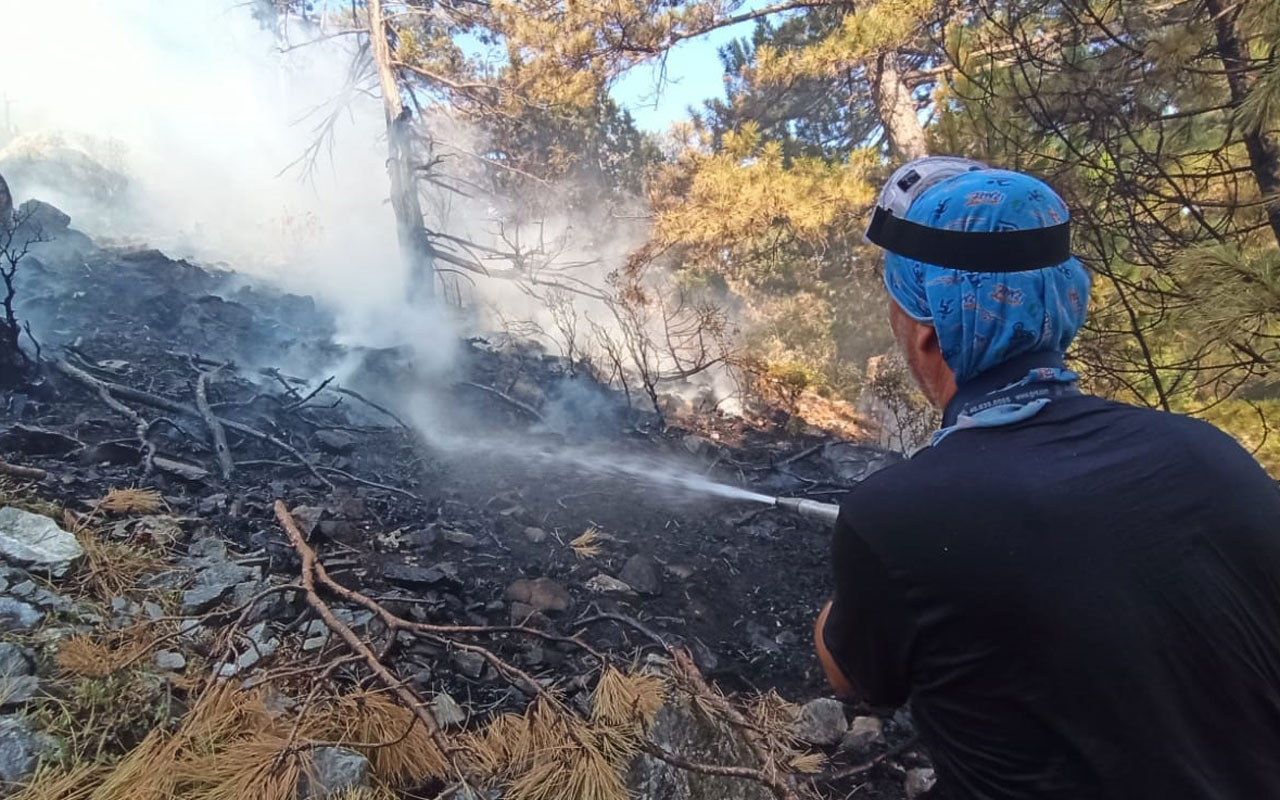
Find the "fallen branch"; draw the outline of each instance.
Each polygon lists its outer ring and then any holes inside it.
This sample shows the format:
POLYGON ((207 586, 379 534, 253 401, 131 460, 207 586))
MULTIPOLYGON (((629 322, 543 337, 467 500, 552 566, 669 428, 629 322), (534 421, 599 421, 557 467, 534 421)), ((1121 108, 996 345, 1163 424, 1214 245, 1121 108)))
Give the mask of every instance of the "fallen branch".
POLYGON ((538 422, 543 422, 545 417, 536 409, 529 405, 495 388, 485 385, 468 381, 461 381, 458 385, 474 388, 491 394, 499 398, 528 415, 538 422))
POLYGON ((196 406, 210 435, 221 476, 225 480, 229 480, 234 472, 234 463, 227 443, 225 429, 211 409, 207 395, 207 384, 220 370, 221 368, 203 372, 198 376, 195 387, 196 406))
POLYGON ((11 464, 0 460, 0 474, 27 479, 42 480, 48 476, 47 472, 41 469, 11 464))
POLYGON ((797 800, 797 795, 784 784, 767 774, 763 770, 747 767, 712 764, 694 761, 671 752, 651 741, 642 739, 639 744, 642 751, 676 767, 690 771, 709 775, 739 778, 754 781, 765 786, 780 800, 797 800))
POLYGON ((384 666, 366 643, 349 627, 336 617, 329 607, 315 590, 318 562, 315 551, 309 546, 283 501, 277 500, 274 505, 275 516, 285 531, 290 543, 299 554, 301 561, 301 580, 305 599, 329 629, 339 636, 350 649, 361 657, 383 685, 423 724, 432 740, 461 778, 462 774, 453 758, 454 749, 450 747, 438 722, 420 698, 384 666))
MULTIPOLYGON (((104 402, 114 409, 133 418, 142 419, 134 411, 118 401, 117 397, 193 418, 202 418, 199 410, 189 405, 147 392, 97 378, 61 359, 55 362, 55 366, 65 374, 97 391, 104 402)), ((326 488, 333 489, 333 484, 318 471, 315 466, 295 448, 273 436, 250 426, 231 420, 215 417, 224 427, 270 444, 286 452, 309 470, 326 488)))
POLYGON ((115 398, 112 391, 114 385, 97 378, 59 358, 55 363, 55 367, 70 377, 94 390, 107 406, 134 422, 136 434, 143 451, 142 464, 144 476, 150 475, 154 468, 154 460, 156 448, 149 438, 150 424, 137 412, 115 398))

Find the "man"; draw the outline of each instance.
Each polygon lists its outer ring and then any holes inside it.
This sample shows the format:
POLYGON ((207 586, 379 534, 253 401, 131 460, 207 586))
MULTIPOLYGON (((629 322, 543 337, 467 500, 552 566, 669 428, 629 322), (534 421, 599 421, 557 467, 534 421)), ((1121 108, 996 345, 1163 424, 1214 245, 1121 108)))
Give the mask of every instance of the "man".
POLYGON ((1126 798, 1257 800, 1280 797, 1280 489, 1238 444, 1206 423, 1081 394, 1062 356, 1086 317, 1088 273, 1069 253, 1068 210, 1049 186, 1028 176, 957 159, 925 159, 898 170, 883 194, 867 237, 886 249, 885 280, 892 299, 891 327, 924 394, 944 412, 943 427, 915 457, 866 479, 843 503, 834 536, 835 593, 817 622, 816 639, 823 666, 837 691, 881 707, 908 702, 937 769, 939 794, 952 800, 1126 798))

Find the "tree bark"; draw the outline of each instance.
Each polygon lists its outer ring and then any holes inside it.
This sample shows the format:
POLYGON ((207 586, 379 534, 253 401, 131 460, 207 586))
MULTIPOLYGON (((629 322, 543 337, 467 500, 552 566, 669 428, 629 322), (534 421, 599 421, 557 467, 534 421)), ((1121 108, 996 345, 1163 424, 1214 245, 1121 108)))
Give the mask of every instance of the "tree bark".
POLYGON ((412 112, 403 103, 392 56, 387 21, 382 0, 367 0, 371 49, 378 75, 387 130, 388 154, 387 166, 390 179, 391 203, 395 217, 400 250, 409 272, 409 294, 411 300, 420 300, 434 295, 434 255, 423 220, 412 156, 412 112))
MULTIPOLYGON (((1232 106, 1238 108, 1250 92, 1250 81, 1244 69, 1247 63, 1235 24, 1235 14, 1225 10, 1221 0, 1206 0, 1205 6, 1214 24, 1218 53, 1226 74, 1232 106)), ((1266 208, 1267 218, 1278 245, 1280 245, 1280 201, 1273 200, 1280 192, 1280 148, 1274 138, 1259 129, 1242 135, 1249 158, 1251 170, 1262 197, 1273 199, 1266 208)))
POLYGON ((926 133, 919 118, 915 99, 898 66, 896 51, 880 55, 876 60, 867 63, 873 97, 880 119, 886 131, 892 156, 898 160, 907 161, 926 156, 928 152, 926 133))

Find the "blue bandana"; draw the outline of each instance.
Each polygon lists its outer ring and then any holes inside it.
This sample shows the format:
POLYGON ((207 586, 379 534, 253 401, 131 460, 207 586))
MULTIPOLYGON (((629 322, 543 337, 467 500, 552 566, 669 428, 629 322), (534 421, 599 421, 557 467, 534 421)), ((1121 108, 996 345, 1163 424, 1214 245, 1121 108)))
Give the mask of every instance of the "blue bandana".
MULTIPOLYGON (((1063 355, 1085 320, 1090 286, 1089 272, 1073 257, 1055 266, 1021 272, 983 273, 939 267, 885 252, 885 283, 892 298, 911 318, 934 326, 943 356, 961 387, 992 368, 1031 353, 1063 355)), ((1026 174, 986 168, 955 176, 925 190, 911 205, 905 218, 919 224, 951 230, 988 232, 1024 230, 1053 226, 1070 218, 1065 204, 1047 184, 1026 174)), ((965 427, 1010 423, 1034 414, 1049 401, 1042 399, 1028 403, 1002 404, 997 415, 988 409, 966 416, 965 427)), ((1028 382, 1038 384, 1070 384, 1078 377, 1063 368, 1051 374, 1042 370, 1026 376, 1028 382)))

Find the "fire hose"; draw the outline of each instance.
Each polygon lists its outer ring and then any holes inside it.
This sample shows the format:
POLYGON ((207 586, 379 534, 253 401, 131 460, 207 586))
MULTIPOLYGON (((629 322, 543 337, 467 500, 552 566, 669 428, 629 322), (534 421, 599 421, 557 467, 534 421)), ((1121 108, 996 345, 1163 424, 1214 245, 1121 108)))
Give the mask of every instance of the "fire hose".
POLYGON ((835 524, 839 511, 839 505, 826 503, 804 498, 783 498, 774 498, 774 507, 786 510, 805 518, 828 524, 835 524))

